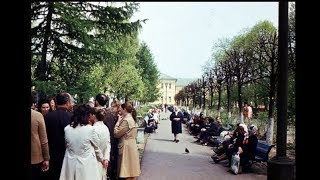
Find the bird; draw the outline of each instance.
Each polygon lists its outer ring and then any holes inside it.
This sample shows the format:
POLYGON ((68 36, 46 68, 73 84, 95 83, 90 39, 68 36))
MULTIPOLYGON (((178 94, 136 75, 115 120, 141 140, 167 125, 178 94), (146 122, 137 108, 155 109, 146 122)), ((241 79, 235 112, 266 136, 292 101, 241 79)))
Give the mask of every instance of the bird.
POLYGON ((189 151, 186 147, 185 149, 185 152, 188 153, 189 153, 189 151))

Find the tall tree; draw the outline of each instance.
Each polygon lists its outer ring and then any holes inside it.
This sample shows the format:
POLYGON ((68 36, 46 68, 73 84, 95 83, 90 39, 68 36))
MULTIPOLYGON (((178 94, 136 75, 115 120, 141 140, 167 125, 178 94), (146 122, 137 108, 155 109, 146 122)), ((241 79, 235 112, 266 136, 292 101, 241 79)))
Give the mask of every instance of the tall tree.
POLYGON ((138 3, 125 3, 123 6, 117 7, 88 2, 33 2, 31 5, 31 16, 32 26, 31 30, 32 46, 32 76, 34 80, 47 81, 58 81, 57 84, 61 84, 61 88, 67 88, 79 85, 79 77, 89 68, 93 66, 98 62, 103 64, 108 62, 114 60, 113 56, 116 52, 109 48, 114 44, 117 44, 119 39, 125 35, 136 33, 141 26, 141 21, 139 20, 132 22, 129 21, 132 16, 138 9, 138 3))
POLYGON ((143 82, 139 72, 133 64, 127 61, 124 62, 119 64, 112 67, 112 76, 110 76, 107 80, 107 85, 108 83, 110 89, 114 92, 118 99, 125 99, 126 103, 128 100, 137 99, 141 99, 142 94, 145 90, 143 82))
POLYGON ((254 71, 252 67, 253 63, 251 59, 251 51, 248 51, 247 45, 246 42, 246 34, 243 34, 236 36, 231 43, 230 49, 226 51, 227 55, 230 57, 227 59, 233 63, 230 63, 232 71, 232 74, 235 78, 237 85, 238 100, 239 112, 239 118, 238 118, 240 123, 243 123, 243 118, 242 97, 242 89, 243 85, 248 83, 254 80, 255 76, 252 75, 254 71))
POLYGON ((269 90, 269 102, 268 115, 267 138, 267 142, 272 144, 273 138, 274 114, 274 106, 276 89, 277 75, 277 69, 278 59, 277 52, 278 54, 277 30, 272 24, 271 22, 267 21, 263 21, 258 23, 253 27, 249 33, 248 38, 250 46, 254 53, 254 58, 259 70, 259 74, 260 78, 266 78, 270 80, 268 84, 270 85, 266 88, 269 90))
POLYGON ((138 62, 136 67, 140 70, 140 75, 144 84, 145 90, 142 97, 141 101, 146 102, 153 102, 157 100, 158 99, 160 90, 158 89, 159 77, 159 72, 155 63, 154 64, 154 59, 152 55, 151 51, 145 42, 142 42, 136 55, 138 62))

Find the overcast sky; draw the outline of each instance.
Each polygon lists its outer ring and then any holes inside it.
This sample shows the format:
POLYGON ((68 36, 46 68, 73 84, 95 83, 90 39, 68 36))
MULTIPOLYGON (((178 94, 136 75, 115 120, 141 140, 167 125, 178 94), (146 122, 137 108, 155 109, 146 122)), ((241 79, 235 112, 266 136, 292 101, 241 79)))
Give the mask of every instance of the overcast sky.
POLYGON ((136 11, 134 19, 149 19, 143 26, 139 36, 140 40, 145 41, 149 47, 154 57, 154 60, 160 72, 178 78, 197 78, 201 77, 203 70, 202 66, 210 59, 213 43, 222 38, 231 38, 237 35, 246 28, 251 28, 260 21, 269 20, 276 27, 278 27, 278 2, 141 2, 139 12, 136 11))

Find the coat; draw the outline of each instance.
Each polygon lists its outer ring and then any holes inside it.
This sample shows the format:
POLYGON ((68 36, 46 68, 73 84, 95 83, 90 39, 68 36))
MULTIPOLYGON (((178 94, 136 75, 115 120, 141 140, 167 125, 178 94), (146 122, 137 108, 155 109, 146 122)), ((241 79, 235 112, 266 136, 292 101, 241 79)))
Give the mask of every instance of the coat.
POLYGON ((49 112, 45 117, 45 121, 48 141, 49 147, 50 160, 49 163, 49 170, 45 173, 46 175, 45 176, 49 179, 53 179, 55 180, 59 178, 66 148, 65 145, 65 136, 64 129, 69 123, 71 119, 72 113, 68 112, 67 108, 59 107, 55 110, 57 111, 49 112))
POLYGON ((99 164, 104 158, 98 146, 99 141, 98 136, 94 129, 92 125, 87 125, 83 126, 79 125, 75 128, 74 128, 69 125, 65 128, 65 139, 66 149, 60 176, 60 180, 102 180, 102 178, 99 174, 99 164), (99 163, 97 159, 100 161, 99 163))
POLYGON ((183 114, 179 111, 176 116, 176 112, 172 112, 172 114, 170 116, 171 124, 172 132, 173 134, 177 134, 182 133, 182 127, 181 123, 183 119, 183 114), (180 120, 178 121, 174 120, 174 118, 180 118, 180 120))
POLYGON ((140 162, 138 148, 136 143, 137 131, 137 125, 132 116, 129 112, 122 120, 117 121, 117 122, 114 129, 114 136, 115 138, 119 138, 118 151, 118 177, 122 178, 131 177, 135 177, 139 176, 141 172, 140 167, 140 162))
MULTIPOLYGON (((110 137, 110 133, 108 128, 104 123, 103 121, 98 121, 93 124, 93 128, 94 128, 98 136, 98 144, 97 144, 101 151, 103 155, 104 159, 110 161, 110 152, 111 148, 110 137)), ((105 167, 104 169, 101 163, 98 163, 99 169, 99 173, 102 180, 106 180, 107 178, 107 173, 105 167)))
POLYGON ((50 158, 49 153, 48 141, 47 136, 45 124, 43 115, 41 113, 34 110, 31 110, 31 164, 37 164, 44 161, 49 161, 50 158))

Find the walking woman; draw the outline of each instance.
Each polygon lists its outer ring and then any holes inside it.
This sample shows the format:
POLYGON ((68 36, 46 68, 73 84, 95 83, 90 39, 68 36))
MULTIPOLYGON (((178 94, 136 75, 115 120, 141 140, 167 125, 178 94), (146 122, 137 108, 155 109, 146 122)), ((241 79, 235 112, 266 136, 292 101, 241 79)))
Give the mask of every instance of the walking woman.
POLYGON ((136 142, 137 130, 137 125, 136 112, 131 103, 127 102, 120 105, 119 111, 120 115, 114 129, 114 137, 119 139, 118 150, 118 177, 123 178, 127 180, 135 180, 141 173, 140 169, 139 154, 136 142))
POLYGON ((170 116, 172 131, 172 132, 174 135, 174 139, 173 141, 177 143, 179 142, 178 135, 180 133, 182 133, 182 125, 181 123, 183 118, 183 114, 179 111, 177 107, 175 105, 173 112, 172 110, 172 114, 170 116))

